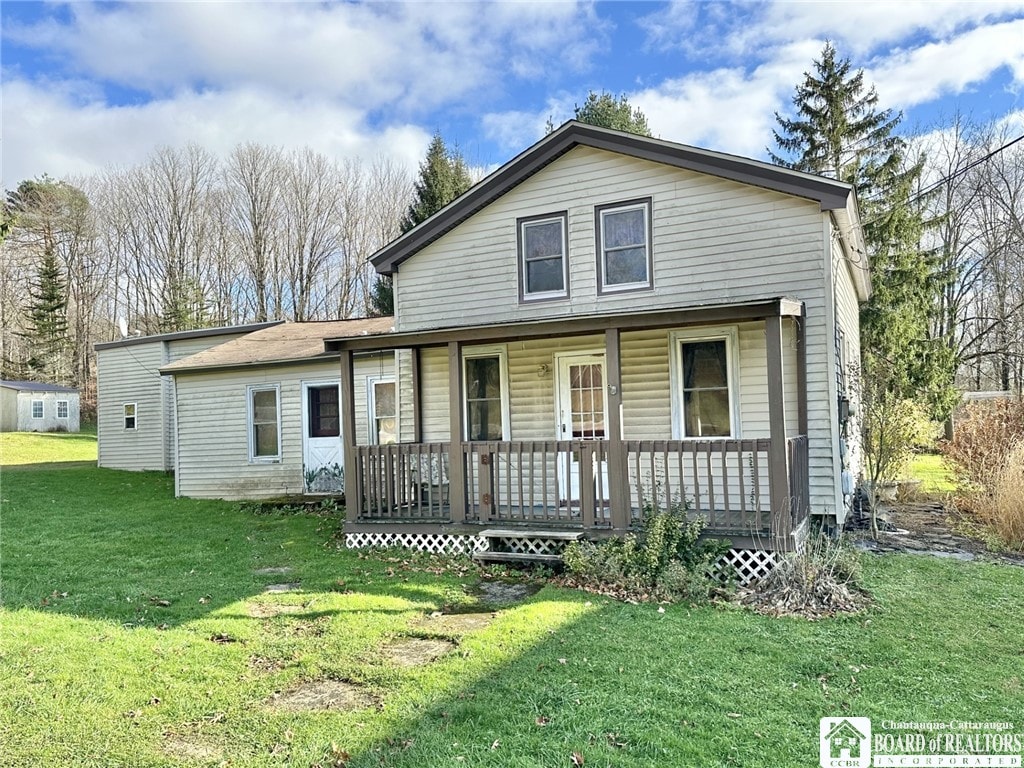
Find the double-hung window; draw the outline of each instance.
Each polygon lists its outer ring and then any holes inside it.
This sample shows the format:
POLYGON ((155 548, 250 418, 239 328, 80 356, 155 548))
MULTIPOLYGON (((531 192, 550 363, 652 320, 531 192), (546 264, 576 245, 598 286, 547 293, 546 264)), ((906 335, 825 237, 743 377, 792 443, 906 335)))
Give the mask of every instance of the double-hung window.
POLYGON ((523 301, 564 298, 568 296, 567 214, 561 212, 518 220, 518 239, 520 286, 520 296, 523 301))
POLYGON ((396 385, 394 379, 390 378, 369 378, 368 383, 370 443, 384 445, 398 443, 397 394, 396 385))
POLYGON ((737 347, 735 328, 721 329, 703 329, 699 332, 676 332, 672 334, 674 433, 681 438, 738 437, 737 398, 735 391, 736 374, 734 356, 737 347))
POLYGON ((123 403, 123 430, 137 430, 137 407, 136 403, 123 403))
POLYGON ((278 385, 248 387, 249 447, 249 461, 254 462, 280 461, 281 456, 280 431, 280 390, 278 385))
POLYGON ((56 417, 59 419, 69 419, 69 401, 65 400, 56 400, 56 417))
POLYGON ((595 213, 597 241, 599 293, 607 293, 631 290, 647 289, 652 287, 651 206, 651 199, 645 199, 596 207, 595 213))
POLYGON ((465 424, 467 441, 497 441, 509 439, 509 408, 506 355, 504 347, 474 348, 466 351, 464 362, 465 424))
POLYGON ((44 404, 43 400, 31 400, 31 415, 32 419, 42 419, 44 416, 44 404))

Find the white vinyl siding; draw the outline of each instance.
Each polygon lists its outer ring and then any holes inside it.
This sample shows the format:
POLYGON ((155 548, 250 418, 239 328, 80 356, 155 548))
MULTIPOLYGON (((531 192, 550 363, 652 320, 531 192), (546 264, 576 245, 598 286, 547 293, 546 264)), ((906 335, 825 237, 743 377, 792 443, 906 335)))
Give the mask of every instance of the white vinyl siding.
POLYGON ((822 217, 819 204, 764 189, 586 147, 578 146, 404 262, 396 292, 396 330, 404 331, 615 311, 628 312, 637 308, 636 296, 630 293, 598 295, 595 220, 595 206, 651 197, 654 289, 644 294, 643 309, 668 308, 714 302, 727 303, 781 296, 805 297, 822 294, 824 279, 822 217), (571 301, 523 302, 519 300, 517 221, 567 208, 569 285, 571 301))
MULTIPOLYGON (((302 494, 304 488, 303 469, 303 413, 306 407, 302 395, 302 382, 338 379, 340 365, 337 360, 274 366, 256 366, 225 371, 181 373, 176 376, 176 404, 178 411, 177 495, 204 498, 255 499, 302 494), (280 458, 277 462, 249 463, 248 412, 246 394, 250 386, 279 386, 280 458)), ((389 373, 395 369, 390 353, 382 357, 357 355, 354 360, 355 412, 357 443, 368 443, 367 381, 384 371, 389 373)), ((400 391, 399 403, 410 397, 409 391, 400 391)), ((404 378, 399 387, 408 386, 404 378)))

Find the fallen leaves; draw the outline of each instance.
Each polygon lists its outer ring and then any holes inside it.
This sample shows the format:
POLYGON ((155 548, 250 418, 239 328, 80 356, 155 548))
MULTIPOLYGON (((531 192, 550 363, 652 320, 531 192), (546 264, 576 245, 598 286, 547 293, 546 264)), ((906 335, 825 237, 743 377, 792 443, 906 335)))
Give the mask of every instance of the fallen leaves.
POLYGON ((585 762, 583 755, 579 751, 574 751, 571 755, 571 764, 574 766, 584 766, 585 762))

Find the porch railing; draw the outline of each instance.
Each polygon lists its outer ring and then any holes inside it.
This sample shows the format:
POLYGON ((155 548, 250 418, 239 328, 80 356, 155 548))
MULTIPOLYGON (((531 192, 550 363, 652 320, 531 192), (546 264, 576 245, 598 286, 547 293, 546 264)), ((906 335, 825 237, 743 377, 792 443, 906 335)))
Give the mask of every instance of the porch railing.
POLYGON ((772 514, 791 516, 784 528, 794 531, 809 513, 807 439, 803 436, 787 440, 789 509, 773 510, 769 467, 770 439, 624 440, 617 454, 626 458, 626 470, 610 468, 608 440, 467 442, 462 444, 454 467, 448 442, 355 447, 356 476, 347 482, 351 504, 356 504, 358 519, 388 521, 564 524, 591 528, 612 527, 611 499, 620 498, 630 509, 620 511, 618 519, 636 525, 654 511, 676 508, 706 519, 710 529, 760 535, 772 530, 772 514), (629 484, 627 490, 616 495, 612 486, 616 477, 629 484), (463 487, 464 498, 453 498, 451 488, 463 487), (465 479, 461 484, 450 482, 456 471, 465 479))

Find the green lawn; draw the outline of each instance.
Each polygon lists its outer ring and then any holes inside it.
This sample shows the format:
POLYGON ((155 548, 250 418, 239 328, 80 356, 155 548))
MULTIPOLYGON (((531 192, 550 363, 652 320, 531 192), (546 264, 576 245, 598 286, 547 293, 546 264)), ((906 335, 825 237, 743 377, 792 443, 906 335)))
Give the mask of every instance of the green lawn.
POLYGON ((949 470, 944 458, 941 454, 915 454, 911 461, 908 473, 910 478, 921 481, 921 489, 924 493, 939 494, 953 493, 956 489, 953 477, 949 470))
POLYGON ((0 433, 0 466, 14 466, 60 462, 97 461, 97 442, 95 426, 85 426, 80 433, 33 433, 11 432, 0 433))
POLYGON ((364 556, 336 548, 333 520, 289 514, 254 514, 227 503, 172 499, 172 480, 160 474, 136 474, 81 467, 14 471, 1 477, 0 765, 15 766, 259 766, 569 766, 576 751, 589 766, 816 766, 819 717, 843 714, 908 721, 1019 721, 1024 693, 1024 643, 1019 630, 1024 604, 1024 569, 910 556, 867 557, 864 569, 878 602, 866 615, 820 622, 765 618, 736 608, 630 605, 552 587, 498 614, 489 627, 464 635, 456 651, 426 666, 401 668, 384 659, 378 649, 391 638, 420 633, 424 614, 469 600, 465 589, 477 577, 407 570, 396 556, 364 556), (286 713, 268 706, 275 693, 317 678, 354 681, 380 697, 381 706, 349 712, 286 713), (253 606, 275 603, 295 605, 297 613, 254 618, 253 606), (285 579, 302 582, 299 593, 263 594, 265 585, 285 579), (291 566, 286 576, 253 573, 266 566, 291 566))

